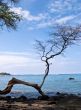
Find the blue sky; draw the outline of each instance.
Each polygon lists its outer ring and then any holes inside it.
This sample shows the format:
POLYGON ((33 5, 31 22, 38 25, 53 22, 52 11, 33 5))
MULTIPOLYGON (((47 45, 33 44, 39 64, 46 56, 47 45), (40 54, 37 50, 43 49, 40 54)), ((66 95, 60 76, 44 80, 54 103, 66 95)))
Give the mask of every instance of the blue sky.
MULTIPOLYGON (((0 32, 0 72, 9 72, 12 74, 43 74, 45 66, 36 53, 36 51, 34 47, 35 40, 37 39, 42 40, 46 39, 50 37, 49 34, 50 33, 53 26, 57 24, 65 24, 74 25, 81 24, 81 0, 21 0, 19 3, 14 6, 12 6, 11 10, 12 10, 22 16, 23 16, 23 20, 19 23, 16 31, 12 30, 5 29, 5 26, 2 31, 1 29, 0 32)), ((73 46, 65 51, 65 57, 61 56, 55 57, 57 58, 53 60, 53 63, 50 69, 50 73, 54 74, 58 74, 63 73, 61 74, 70 73, 81 73, 81 44, 78 45, 80 46, 73 46)))

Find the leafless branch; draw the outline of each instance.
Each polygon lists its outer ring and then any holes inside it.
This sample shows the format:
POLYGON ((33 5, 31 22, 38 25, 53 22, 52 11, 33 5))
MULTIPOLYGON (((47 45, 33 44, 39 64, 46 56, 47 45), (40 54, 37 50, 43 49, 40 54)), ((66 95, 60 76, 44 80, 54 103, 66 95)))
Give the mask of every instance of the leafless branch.
POLYGON ((46 64, 45 74, 42 82, 40 86, 42 87, 44 83, 47 76, 48 76, 49 70, 50 65, 49 60, 55 57, 56 56, 61 55, 59 54, 63 54, 64 50, 70 46, 74 44, 78 41, 81 40, 81 25, 75 27, 69 26, 60 26, 55 28, 57 29, 53 30, 55 31, 51 33, 51 38, 49 40, 42 42, 43 41, 38 41, 37 46, 37 48, 38 52, 40 47, 41 51, 40 52, 41 56, 41 60, 45 62, 46 64), (44 44, 46 45, 43 45, 44 44))
POLYGON ((1 91, 0 89, 0 94, 4 95, 10 93, 12 88, 15 84, 22 84, 28 86, 30 86, 34 88, 43 96, 45 96, 44 91, 43 93, 39 85, 34 83, 27 82, 14 78, 12 78, 8 83, 7 87, 3 90, 1 91))

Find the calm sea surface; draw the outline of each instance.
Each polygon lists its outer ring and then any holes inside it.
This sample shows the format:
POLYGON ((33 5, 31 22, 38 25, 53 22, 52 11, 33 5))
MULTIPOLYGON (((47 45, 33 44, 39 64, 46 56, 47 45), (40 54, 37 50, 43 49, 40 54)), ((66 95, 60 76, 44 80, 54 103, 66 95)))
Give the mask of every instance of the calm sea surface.
MULTIPOLYGON (((72 93, 75 94, 81 94, 81 74, 62 74, 58 75, 49 75, 46 80, 42 89, 44 90, 42 91, 44 91, 50 95, 51 94, 58 92, 72 93), (70 77, 75 78, 75 80, 69 80, 70 77)), ((25 81, 34 82, 40 84, 42 80, 43 76, 44 75, 15 75, 13 76, 0 76, 0 90, 3 90, 6 86, 8 82, 12 77, 16 77, 17 78, 25 81)), ((24 94, 25 95, 30 96, 28 97, 33 96, 34 96, 38 94, 38 92, 34 89, 31 87, 30 87, 23 85, 15 85, 12 90, 11 94, 8 95, 16 96, 15 95, 19 96, 24 94)))

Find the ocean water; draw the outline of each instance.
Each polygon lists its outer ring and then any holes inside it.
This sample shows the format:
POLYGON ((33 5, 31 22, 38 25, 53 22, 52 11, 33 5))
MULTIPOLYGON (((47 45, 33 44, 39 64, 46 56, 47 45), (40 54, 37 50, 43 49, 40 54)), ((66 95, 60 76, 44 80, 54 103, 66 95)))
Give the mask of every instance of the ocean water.
MULTIPOLYGON (((42 90, 46 93, 50 95, 57 93, 55 92, 68 93, 77 94, 81 94, 81 74, 60 74, 58 75, 49 75, 46 80, 42 88, 42 90), (70 77, 75 78, 74 80, 69 80, 70 77)), ((3 90, 6 86, 9 80, 13 77, 26 81, 33 82, 40 84, 42 80, 43 76, 44 75, 16 75, 12 76, 14 75, 8 76, 9 75, 5 76, 7 75, 3 76, 0 76, 0 90, 3 90)), ((31 97, 31 96, 35 96, 39 95, 38 93, 34 88, 23 85, 14 85, 14 86, 10 94, 8 95, 15 96, 25 95, 31 97)))

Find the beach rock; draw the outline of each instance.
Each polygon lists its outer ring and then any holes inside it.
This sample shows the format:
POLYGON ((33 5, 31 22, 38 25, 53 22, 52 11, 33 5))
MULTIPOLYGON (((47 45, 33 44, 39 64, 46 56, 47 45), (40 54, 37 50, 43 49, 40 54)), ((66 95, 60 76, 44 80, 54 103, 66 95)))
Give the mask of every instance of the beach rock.
POLYGON ((21 96, 15 100, 20 101, 22 102, 27 101, 27 97, 23 96, 21 96))
POLYGON ((52 101, 48 103, 48 105, 57 104, 57 102, 56 101, 52 101))
POLYGON ((0 95, 0 100, 5 100, 6 98, 7 97, 1 96, 0 95))
POLYGON ((36 99, 41 100, 45 100, 49 99, 49 96, 45 95, 46 96, 38 96, 38 98, 36 99))
POLYGON ((49 100, 54 101, 59 101, 61 98, 58 96, 51 96, 49 99, 49 100))
POLYGON ((75 78, 70 77, 69 80, 74 80, 75 78))
POLYGON ((57 91, 56 95, 60 95, 62 93, 58 92, 57 91))
POLYGON ((6 96, 6 100, 11 100, 11 96, 6 96))
POLYGON ((52 96, 48 99, 54 101, 58 101, 67 97, 67 94, 61 93, 57 94, 55 95, 57 96, 52 96))

